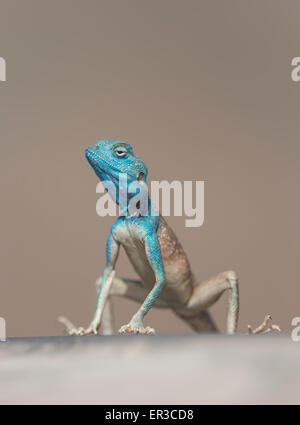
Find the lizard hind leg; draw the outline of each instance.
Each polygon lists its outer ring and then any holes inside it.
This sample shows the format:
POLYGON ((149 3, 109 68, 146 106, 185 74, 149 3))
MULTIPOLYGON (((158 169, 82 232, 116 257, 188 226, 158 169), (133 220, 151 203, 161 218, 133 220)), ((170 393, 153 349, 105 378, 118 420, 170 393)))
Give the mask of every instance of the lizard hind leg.
POLYGON ((190 313, 195 312, 203 312, 214 304, 226 290, 229 290, 229 302, 227 320, 227 333, 231 334, 236 332, 237 328, 239 308, 239 301, 238 280, 235 271, 228 271, 219 274, 216 276, 206 281, 200 283, 195 286, 194 291, 187 305, 187 308, 190 313))

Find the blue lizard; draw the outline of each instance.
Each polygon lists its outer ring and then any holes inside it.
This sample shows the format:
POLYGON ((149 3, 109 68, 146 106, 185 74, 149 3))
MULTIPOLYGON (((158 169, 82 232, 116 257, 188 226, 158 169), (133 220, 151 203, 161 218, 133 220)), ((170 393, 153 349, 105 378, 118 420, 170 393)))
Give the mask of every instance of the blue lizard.
MULTIPOLYGON (((104 334, 112 333, 111 317, 109 307, 110 295, 124 296, 142 304, 129 323, 120 328, 119 334, 151 334, 155 332, 153 328, 143 326, 143 319, 153 305, 159 308, 169 308, 189 325, 195 332, 208 331, 217 331, 216 326, 207 309, 214 304, 225 291, 229 290, 229 305, 227 319, 227 333, 235 333, 237 329, 239 306, 239 295, 237 274, 233 271, 227 271, 203 282, 196 282, 184 251, 176 236, 163 217, 155 212, 148 197, 148 212, 144 214, 129 213, 129 204, 134 194, 129 193, 127 201, 121 207, 122 213, 112 226, 106 245, 106 264, 103 275, 98 281, 98 294, 96 310, 91 324, 85 329, 81 327, 77 328, 63 316, 59 319, 66 327, 70 335, 76 335, 97 334, 101 325, 104 334), (122 279, 115 276, 115 266, 121 245, 124 249, 141 280, 122 279)), ((144 162, 134 154, 132 147, 127 143, 119 141, 103 140, 86 149, 86 158, 100 180, 112 182, 115 186, 115 194, 110 193, 117 204, 122 204, 121 199, 122 189, 128 190, 130 184, 137 182, 140 186, 147 185, 147 168, 144 162), (123 189, 120 182, 124 174, 126 179, 123 189)), ((267 330, 268 319, 261 330, 267 330)))

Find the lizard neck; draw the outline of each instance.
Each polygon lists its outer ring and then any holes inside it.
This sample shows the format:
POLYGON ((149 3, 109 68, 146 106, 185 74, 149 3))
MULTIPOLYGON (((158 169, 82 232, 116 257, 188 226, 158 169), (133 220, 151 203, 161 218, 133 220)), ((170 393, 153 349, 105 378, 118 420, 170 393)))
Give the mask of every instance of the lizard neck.
POLYGON ((156 208, 152 203, 149 195, 144 197, 138 198, 134 197, 137 195, 129 196, 126 203, 119 202, 120 212, 120 216, 124 216, 128 218, 137 217, 137 218, 142 216, 147 217, 159 215, 156 208))

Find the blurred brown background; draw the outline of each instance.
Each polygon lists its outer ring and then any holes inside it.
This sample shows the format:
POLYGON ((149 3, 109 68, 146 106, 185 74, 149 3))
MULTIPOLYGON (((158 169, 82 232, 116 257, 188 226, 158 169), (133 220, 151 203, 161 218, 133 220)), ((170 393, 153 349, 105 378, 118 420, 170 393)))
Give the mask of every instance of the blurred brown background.
MULTIPOLYGON (((110 1, 90 0, 0 0, 0 55, 7 60, 7 83, 0 83, 1 191, 1 254, 0 315, 6 319, 8 336, 59 335, 63 328, 54 320, 60 313, 69 316, 76 324, 87 326, 95 309, 94 279, 103 271, 105 238, 114 219, 96 216, 96 177, 84 157, 84 148, 104 138, 121 139, 133 144, 136 153, 148 164, 150 180, 205 180, 205 224, 198 229, 186 228, 182 217, 169 219, 188 254, 195 275, 202 280, 224 270, 235 269, 240 277, 241 304, 240 331, 245 331, 247 323, 258 324, 266 313, 272 313, 275 322, 288 332, 292 317, 300 315, 299 258, 299 117, 300 83, 291 82, 291 58, 300 55, 300 1, 167 0, 163 1, 119 0, 110 1)), ((186 326, 169 312, 153 309, 145 321, 160 333, 189 331, 186 326)), ((115 299, 116 327, 127 323, 137 306, 129 301, 115 299)), ((220 327, 224 329, 227 301, 225 294, 212 310, 220 327)), ((116 269, 121 276, 135 276, 131 267, 123 253, 116 269)))

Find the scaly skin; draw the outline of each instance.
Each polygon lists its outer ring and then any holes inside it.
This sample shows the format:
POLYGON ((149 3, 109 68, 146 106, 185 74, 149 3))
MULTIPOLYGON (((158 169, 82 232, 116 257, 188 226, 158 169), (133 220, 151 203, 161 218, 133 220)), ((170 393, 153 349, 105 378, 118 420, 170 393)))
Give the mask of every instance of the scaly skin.
MULTIPOLYGON (((230 290, 227 324, 228 333, 236 332, 237 327, 239 304, 237 275, 232 271, 224 272, 209 280, 197 283, 194 278, 187 258, 181 245, 163 217, 159 215, 150 215, 154 208, 148 198, 149 207, 147 215, 131 214, 128 210, 128 205, 133 195, 129 194, 127 203, 121 206, 122 214, 113 225, 107 240, 106 249, 106 264, 103 275, 98 282, 99 289, 96 310, 92 321, 88 328, 76 328, 65 318, 58 319, 67 327, 69 334, 84 335, 92 333, 96 334, 102 321, 106 333, 111 333, 111 324, 106 313, 110 294, 127 297, 142 304, 128 324, 121 327, 118 333, 125 334, 149 334, 154 333, 154 329, 143 326, 143 319, 152 306, 172 309, 174 313, 188 323, 191 328, 198 332, 203 331, 216 331, 216 327, 207 309, 218 300, 224 291, 230 290), (124 248, 134 268, 141 280, 137 281, 115 277, 115 267, 120 247, 124 248)), ((104 140, 86 149, 86 158, 99 178, 114 183, 116 190, 115 203, 121 204, 119 177, 121 173, 126 174, 127 178, 127 189, 130 183, 136 182, 141 187, 147 184, 147 168, 144 162, 134 154, 131 146, 124 142, 104 140)))

